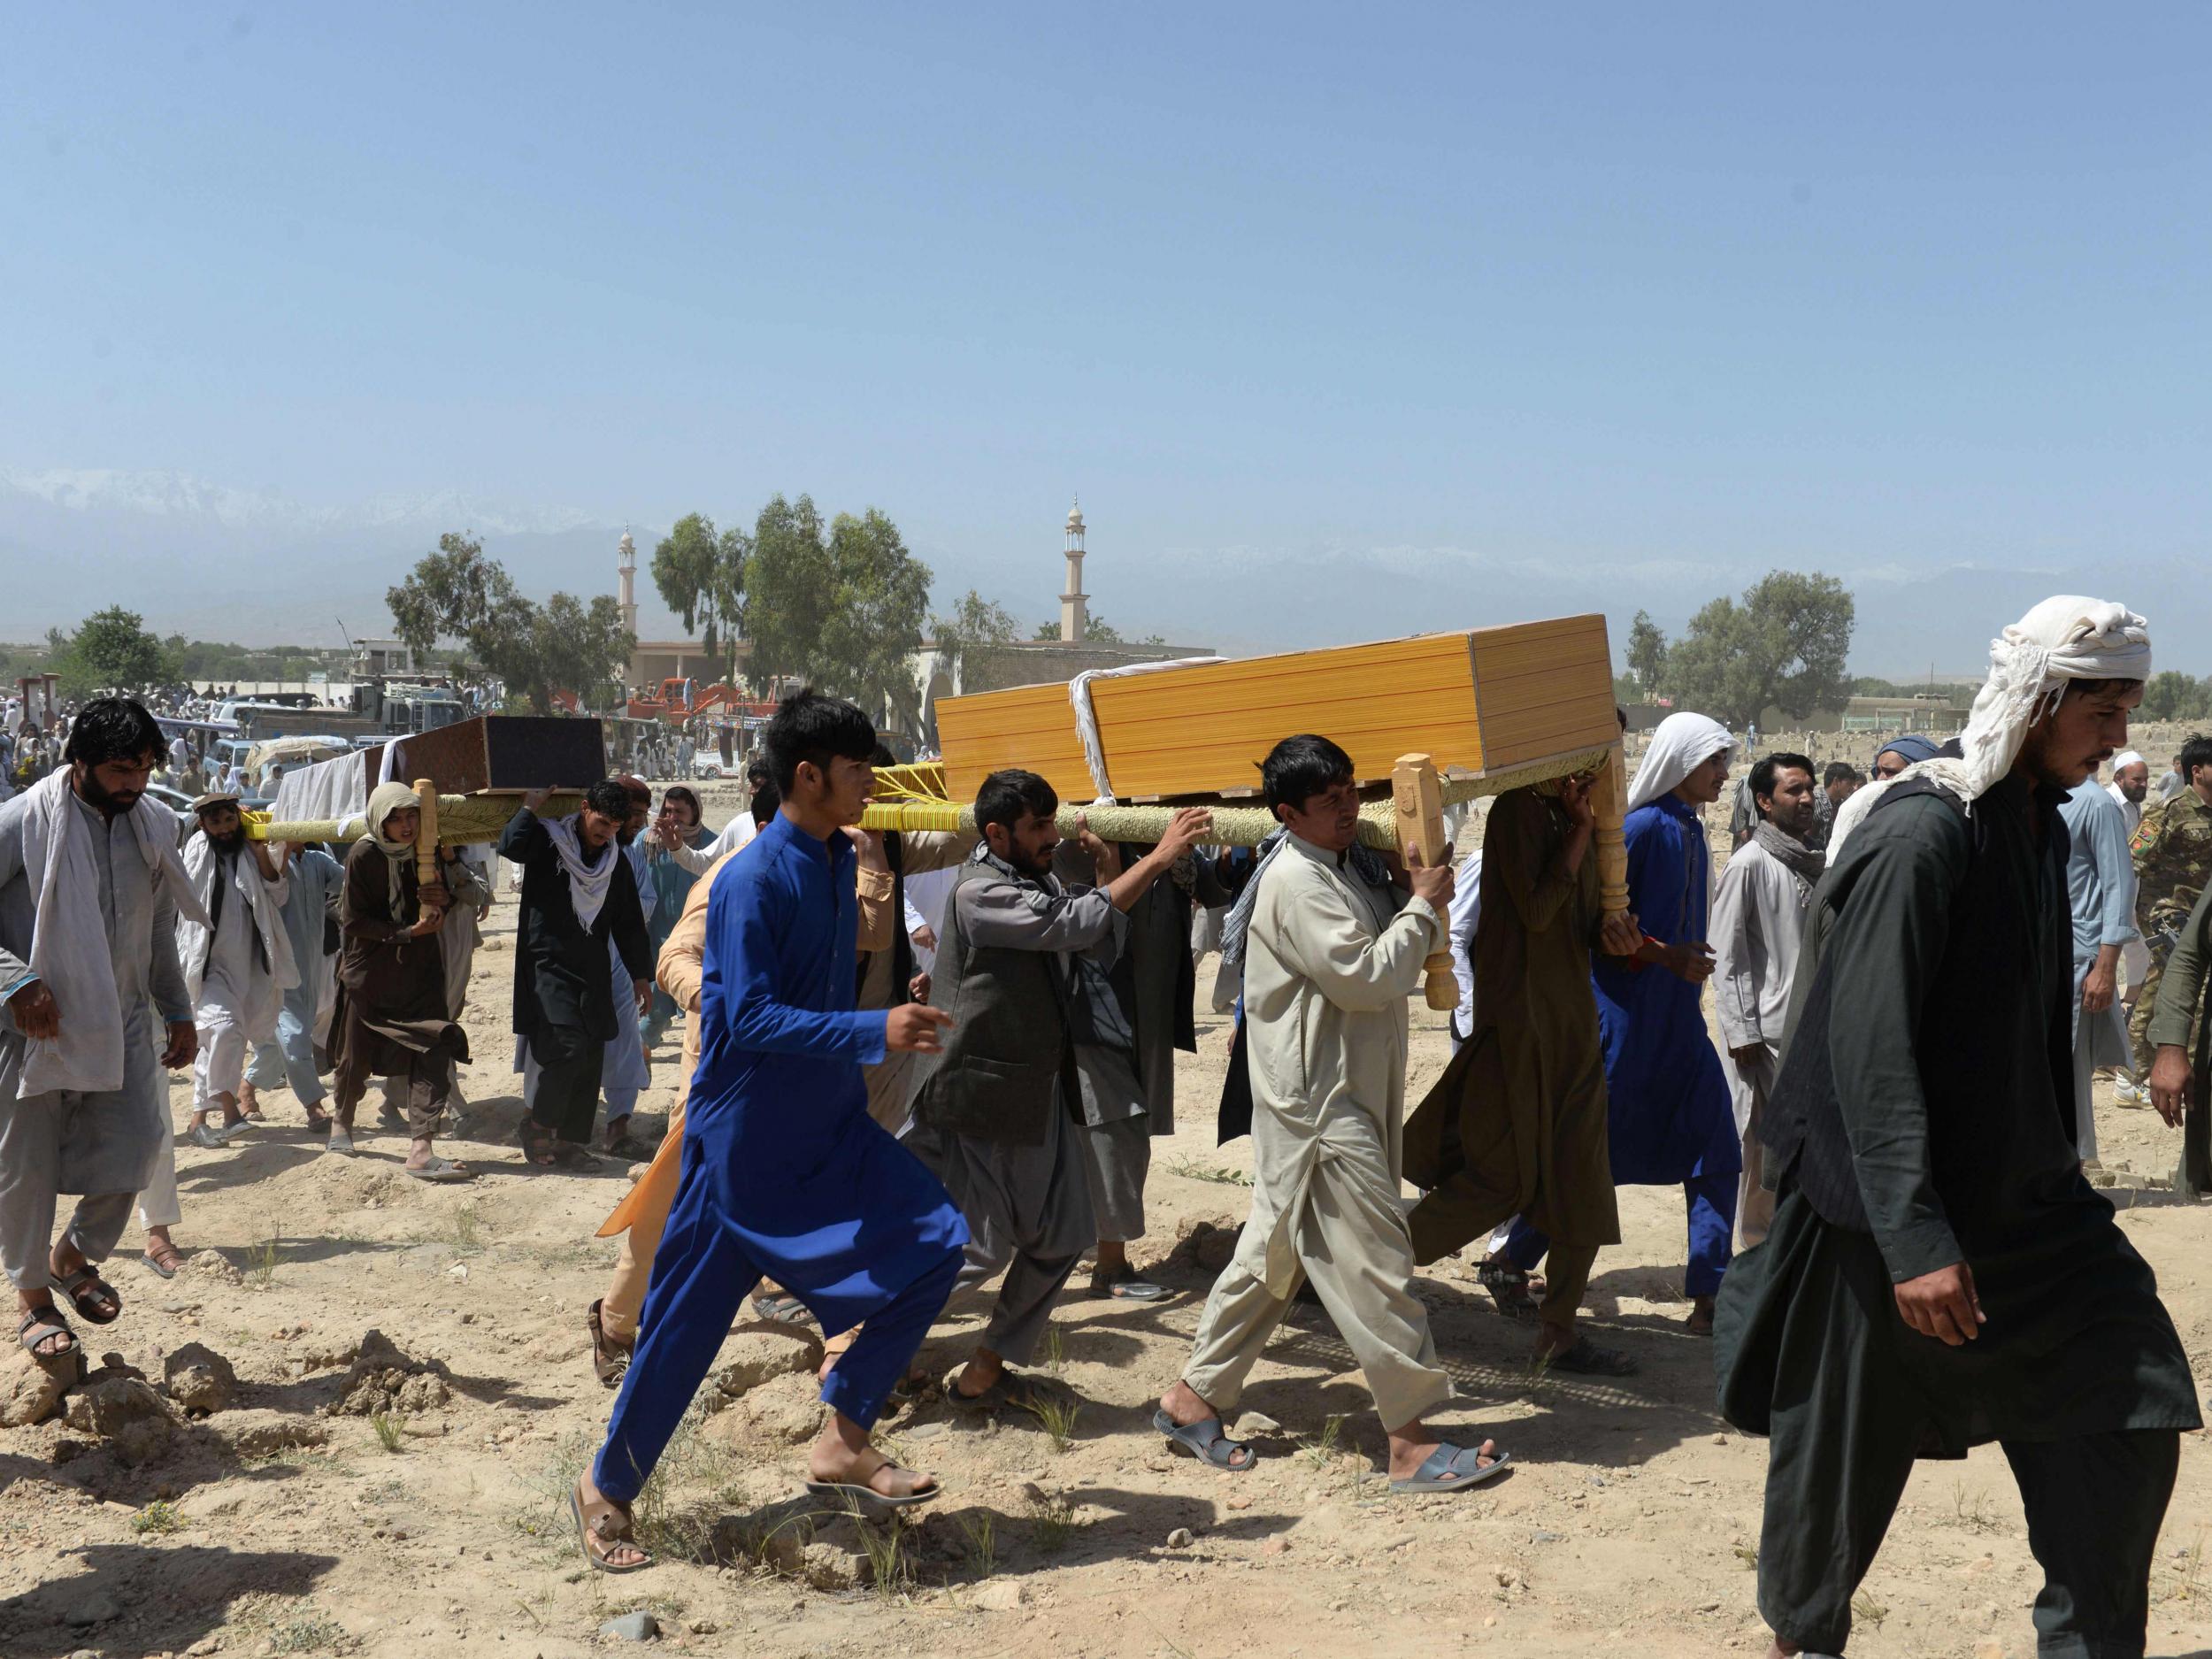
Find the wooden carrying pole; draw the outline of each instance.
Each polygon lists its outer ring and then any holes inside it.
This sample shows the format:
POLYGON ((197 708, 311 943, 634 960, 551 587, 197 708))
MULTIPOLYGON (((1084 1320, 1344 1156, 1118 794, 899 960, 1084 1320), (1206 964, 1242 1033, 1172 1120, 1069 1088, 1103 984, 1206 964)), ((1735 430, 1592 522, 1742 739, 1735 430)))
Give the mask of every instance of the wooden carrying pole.
MULTIPOLYGON (((1428 753, 1402 755, 1393 767, 1393 797, 1400 849, 1406 862, 1432 868, 1447 864, 1451 856, 1444 824, 1441 780, 1428 753)), ((1424 964, 1426 1004, 1432 1009, 1444 1012, 1458 1006, 1458 988, 1448 947, 1428 956, 1424 964)))
POLYGON ((1591 797, 1594 823, 1595 854, 1601 888, 1601 907, 1607 914, 1624 914, 1628 909, 1627 857, 1624 841, 1624 808, 1627 793, 1623 747, 1616 742, 1598 769, 1591 797))
POLYGON ((419 809, 419 824, 415 842, 417 871, 419 884, 426 886, 438 880, 437 857, 440 797, 435 783, 428 780, 417 780, 412 786, 419 809))

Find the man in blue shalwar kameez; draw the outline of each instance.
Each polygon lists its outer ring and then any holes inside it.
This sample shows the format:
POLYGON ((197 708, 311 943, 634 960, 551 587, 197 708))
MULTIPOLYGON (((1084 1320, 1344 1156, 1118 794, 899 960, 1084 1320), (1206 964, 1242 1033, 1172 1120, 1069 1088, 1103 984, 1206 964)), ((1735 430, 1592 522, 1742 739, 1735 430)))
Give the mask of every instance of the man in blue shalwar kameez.
POLYGON ((765 1276, 798 1298, 830 1335, 864 1326, 821 1387, 833 1415, 810 1452, 810 1490, 895 1505, 924 1502, 939 1492, 933 1479, 901 1468, 869 1444, 869 1432, 952 1288, 969 1233, 938 1179, 869 1117, 862 1069, 894 1051, 936 1052, 946 1014, 923 1005, 856 1010, 856 852, 841 829, 858 823, 872 787, 873 726, 851 705, 803 691, 784 699, 763 739, 784 803, 750 856, 724 864, 710 894, 701 999, 701 1052, 689 1098, 679 1186, 642 1310, 638 1342, 598 1458, 571 1496, 587 1558, 603 1571, 628 1571, 650 1563, 630 1538, 630 1508, 706 1375, 748 1291, 765 1276))

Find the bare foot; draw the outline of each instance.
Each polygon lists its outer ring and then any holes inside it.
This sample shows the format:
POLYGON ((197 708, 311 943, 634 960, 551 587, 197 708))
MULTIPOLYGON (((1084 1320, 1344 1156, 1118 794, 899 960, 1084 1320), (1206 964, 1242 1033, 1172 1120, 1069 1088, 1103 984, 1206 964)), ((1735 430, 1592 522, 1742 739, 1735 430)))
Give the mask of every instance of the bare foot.
POLYGON ((1002 1358, 994 1351, 979 1348, 956 1380, 956 1387, 959 1393, 972 1399, 987 1392, 999 1379, 1004 1369, 1002 1358))
POLYGON ((1713 1334, 1715 1319, 1715 1298, 1709 1295, 1694 1298, 1692 1311, 1685 1320, 1686 1332, 1693 1336, 1709 1337, 1713 1334))

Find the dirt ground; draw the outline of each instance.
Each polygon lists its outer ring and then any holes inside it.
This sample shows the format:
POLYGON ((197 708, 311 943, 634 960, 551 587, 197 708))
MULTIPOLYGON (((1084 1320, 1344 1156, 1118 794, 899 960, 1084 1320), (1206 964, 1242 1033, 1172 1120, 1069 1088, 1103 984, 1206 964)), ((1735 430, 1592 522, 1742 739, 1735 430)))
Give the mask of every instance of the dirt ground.
MULTIPOLYGON (((1515 1471, 1469 1495, 1397 1499, 1379 1477, 1381 1436, 1348 1353, 1323 1315, 1301 1309, 1267 1354, 1246 1400, 1265 1461, 1240 1478, 1170 1457, 1148 1425, 1152 1400, 1178 1375, 1222 1241, 1243 1217, 1248 1143, 1211 1144, 1229 1028, 1201 1006, 1199 1053, 1178 1060, 1179 1134, 1156 1146, 1149 1236, 1134 1248, 1177 1293, 1152 1309, 1069 1295, 1057 1314, 1052 1364, 1082 1403, 1071 1421, 970 1425, 926 1401, 888 1422, 893 1449, 942 1478, 948 1495, 906 1528, 870 1528, 795 1502, 815 1417, 806 1337, 743 1320, 641 1514, 662 1564, 626 1578, 584 1571, 562 1500, 611 1402, 592 1376, 582 1318, 615 1254, 592 1233, 632 1172, 616 1162, 583 1172, 526 1170, 511 1143, 520 1104, 505 1029, 514 910, 503 893, 472 986, 471 1133, 452 1148, 484 1172, 472 1187, 423 1187, 398 1172, 403 1137, 375 1130, 353 1161, 320 1156, 288 1094, 267 1095, 270 1126, 219 1152, 179 1147, 188 1271, 166 1283, 137 1264, 134 1227, 112 1274, 129 1304, 120 1322, 88 1340, 160 1386, 177 1350, 202 1343, 235 1367, 235 1394, 210 1415, 119 1431, 91 1411, 0 1432, 0 1655, 488 1654, 551 1659, 615 1644, 601 1624, 641 1608, 672 1648, 766 1655, 1162 1656, 1763 1652, 1753 1580, 1766 1452, 1717 1417, 1709 1345, 1682 1331, 1683 1201, 1670 1189, 1623 1191, 1624 1243, 1601 1256, 1588 1308, 1594 1333, 1639 1356, 1642 1375, 1617 1384, 1531 1375, 1529 1329, 1498 1317, 1466 1266, 1447 1263, 1420 1285, 1462 1397, 1442 1424, 1511 1449, 1515 1471)), ((1855 1655, 2025 1655, 2037 1574, 2004 1459, 1991 1447, 1960 1463, 1923 1463, 1860 1600, 1855 1655)), ((2212 1446, 2189 1435, 2153 1579, 2152 1652, 2212 1653, 2212 1446)), ((2212 1210, 2149 1203, 2119 1222, 2152 1263, 2200 1377, 2212 1375, 2212 1210)), ((2164 1175, 2178 1154, 2177 1134, 2104 1102, 2105 1163, 2164 1175)), ((1415 1005, 1414 1096, 1448 1057, 1442 1019, 1415 1005)), ((940 1371, 972 1340, 979 1308, 956 1303, 929 1344, 940 1371)), ((674 1041, 661 1048, 641 1125, 654 1133, 677 1078, 674 1041)), ((12 1352, 0 1373, 0 1406, 22 1372, 12 1352)))

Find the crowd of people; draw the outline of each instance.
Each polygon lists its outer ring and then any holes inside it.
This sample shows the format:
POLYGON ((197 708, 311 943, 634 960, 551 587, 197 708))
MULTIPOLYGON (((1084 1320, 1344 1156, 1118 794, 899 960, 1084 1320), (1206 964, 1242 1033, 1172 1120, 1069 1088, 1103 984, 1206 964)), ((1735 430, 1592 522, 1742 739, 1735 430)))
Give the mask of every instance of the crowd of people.
MULTIPOLYGON (((1064 1385, 1030 1367, 1082 1262, 1089 1295, 1148 1303, 1172 1294, 1137 1268, 1152 1140, 1174 1130, 1174 1051, 1193 1047, 1198 941, 1217 941, 1236 1032, 1218 1124, 1253 1141, 1251 1209, 1153 1424, 1171 1447, 1232 1476, 1260 1461, 1229 1429, 1248 1376, 1296 1300, 1316 1301, 1358 1362, 1385 1436, 1394 1491, 1458 1492, 1503 1474, 1509 1449, 1433 1425, 1455 1396, 1415 1285, 1421 1266, 1479 1246, 1479 1279, 1549 1370, 1623 1378, 1640 1361, 1583 1328, 1582 1306, 1627 1184, 1681 1190, 1686 1332, 1712 1338, 1724 1414, 1772 1442, 1758 1586, 1778 1654, 1841 1652, 1853 1602, 1916 1456, 2003 1443, 2047 1580, 2035 1612, 2047 1652, 2141 1652, 2150 1551, 2198 1406, 2186 1358, 2147 1268, 2092 1187, 2098 1071, 2202 1145, 2203 984, 2212 964, 2212 739, 2191 738, 2161 783, 2124 739, 2151 664, 2147 625, 2117 605, 2063 597, 2007 628, 1962 734, 1886 740, 1868 779, 1786 749, 1752 758, 1717 872, 1702 815, 1726 793, 1740 745, 1718 722, 1678 711, 1652 733, 1624 803, 1625 910, 1606 902, 1595 776, 1555 778, 1499 794, 1468 856, 1429 868, 1363 846, 1354 762, 1325 734, 1286 733, 1261 766, 1275 831, 1257 849, 1217 849, 1207 808, 1178 810, 1153 845, 1102 841, 1032 772, 995 772, 975 797, 972 831, 899 834, 860 827, 886 749, 859 709, 804 690, 786 696, 763 733, 747 810, 718 834, 688 786, 604 779, 568 814, 526 795, 496 843, 520 879, 511 1022, 524 1108, 516 1155, 531 1164, 650 1156, 602 1233, 621 1239, 613 1279, 584 1313, 591 1366, 616 1395, 603 1443, 569 1500, 586 1560, 612 1573, 649 1566, 631 1512, 741 1308, 822 1329, 824 1427, 806 1455, 810 1491, 895 1509, 943 1491, 873 1443, 892 1402, 933 1390, 964 1415, 1034 1411, 1064 1385), (1459 971, 1451 1063, 1419 1101, 1408 1102, 1409 1001, 1441 951, 1459 971), (656 1041, 682 1021, 681 1085, 657 1148, 630 1129, 656 1041), (918 1355, 949 1297, 991 1294, 981 1331, 941 1377, 918 1355)), ((188 840, 143 791, 170 750, 146 707, 108 697, 76 713, 58 765, 0 812, 0 1240, 31 1354, 62 1363, 127 1300, 102 1271, 136 1208, 151 1271, 174 1272, 180 1215, 165 1070, 193 1069, 188 1140, 226 1148, 288 1087, 334 1156, 354 1153, 357 1107, 376 1077, 416 1179, 466 1182, 481 1172, 443 1154, 470 1049, 461 1015, 492 872, 467 850, 419 848, 413 793, 380 787, 358 841, 330 849, 250 839, 234 789, 203 780, 188 840)))

